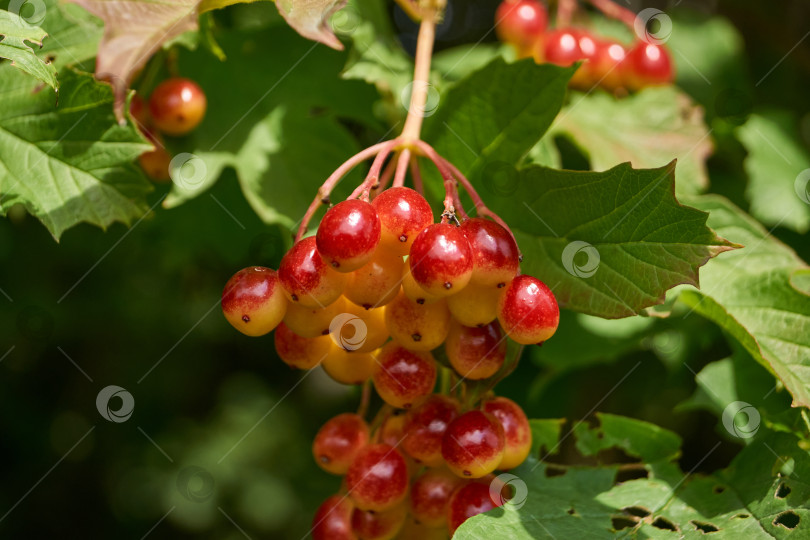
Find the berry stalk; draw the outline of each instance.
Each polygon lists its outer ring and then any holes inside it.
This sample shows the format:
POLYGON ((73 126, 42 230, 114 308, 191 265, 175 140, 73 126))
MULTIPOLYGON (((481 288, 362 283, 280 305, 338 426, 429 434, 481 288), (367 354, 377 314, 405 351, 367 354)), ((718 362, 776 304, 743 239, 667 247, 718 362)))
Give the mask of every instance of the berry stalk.
POLYGON ((592 5, 602 12, 606 16, 620 21, 627 25, 630 29, 634 29, 636 14, 630 10, 619 5, 611 0, 588 0, 592 5))
POLYGON ((417 48, 415 56, 415 64, 408 115, 400 138, 407 144, 419 141, 426 103, 428 95, 430 69, 435 35, 436 20, 438 16, 438 6, 432 6, 422 12, 420 27, 417 39, 417 48))
POLYGON ((396 174, 395 172, 393 187, 400 187, 404 186, 408 166, 411 160, 411 149, 406 148, 400 153, 396 166, 396 174))

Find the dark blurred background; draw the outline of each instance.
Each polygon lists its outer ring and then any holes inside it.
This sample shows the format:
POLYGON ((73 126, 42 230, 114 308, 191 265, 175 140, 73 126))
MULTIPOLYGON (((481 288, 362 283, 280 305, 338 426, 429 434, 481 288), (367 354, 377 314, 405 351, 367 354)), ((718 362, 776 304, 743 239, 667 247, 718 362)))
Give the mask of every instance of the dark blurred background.
MULTIPOLYGON (((18 210, 0 221, 0 467, 0 538, 30 538, 242 538, 303 538, 315 507, 338 488, 339 480, 320 471, 311 460, 310 442, 317 428, 331 415, 357 407, 357 391, 334 384, 318 371, 308 376, 289 370, 274 354, 272 336, 251 339, 238 334, 223 320, 218 305, 221 288, 232 273, 248 264, 276 267, 289 244, 289 232, 263 225, 245 201, 232 171, 227 171, 212 191, 174 210, 158 210, 131 229, 118 225, 105 232, 86 225, 70 229, 57 245, 39 221, 18 210), (98 393, 108 385, 120 386, 134 397, 134 414, 124 422, 105 421, 95 406, 98 393)), ((726 357, 730 349, 718 330, 696 316, 677 326, 662 320, 599 321, 564 312, 558 340, 526 355, 517 373, 500 385, 498 391, 524 404, 529 417, 566 417, 575 422, 594 409, 637 417, 674 429, 686 440, 682 467, 692 469, 715 443, 717 418, 704 412, 672 412, 694 389, 694 373, 708 362, 726 357)), ((726 16, 744 36, 745 53, 735 66, 749 82, 732 112, 717 105, 721 87, 694 93, 710 117, 746 114, 754 107, 776 106, 793 111, 800 139, 810 141, 810 102, 806 99, 810 72, 810 3, 800 0, 771 3, 753 0, 676 2, 678 11, 695 10, 695 17, 726 16), (755 83, 782 58, 782 62, 760 86, 755 83)), ((451 15, 439 34, 438 48, 495 38, 491 30, 496 1, 451 1, 451 15)), ((711 164, 713 188, 743 205, 741 165, 743 149, 720 144, 711 164)), ((697 471, 709 471, 726 464, 740 447, 726 441, 697 471)), ((406 48, 413 46, 415 27, 393 4, 389 10, 406 48)), ((780 229, 776 234, 798 246, 798 236, 780 229)), ((159 185, 150 200, 158 203, 168 188, 159 185)), ((666 10, 676 9, 667 2, 645 3, 666 10)), ((109 409, 118 410, 122 398, 114 396, 109 409)))

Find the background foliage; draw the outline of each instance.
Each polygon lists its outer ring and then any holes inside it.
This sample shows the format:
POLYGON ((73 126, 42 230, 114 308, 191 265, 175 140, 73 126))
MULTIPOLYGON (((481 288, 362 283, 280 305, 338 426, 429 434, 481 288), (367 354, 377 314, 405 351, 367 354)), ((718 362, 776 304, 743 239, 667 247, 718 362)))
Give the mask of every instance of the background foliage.
MULTIPOLYGON (((0 16, 0 58, 0 84, 0 211, 8 217, 0 222, 0 350, 4 480, 0 493, 0 528, 5 536, 242 538, 302 538, 317 504, 339 486, 311 463, 309 442, 324 419, 356 405, 355 391, 334 385, 318 371, 303 380, 276 359, 271 338, 241 339, 217 313, 221 286, 236 269, 253 264, 277 267, 295 225, 323 178, 350 154, 402 128, 402 92, 409 82, 416 27, 392 4, 358 0, 332 21, 347 50, 338 52, 306 40, 288 27, 270 2, 234 6, 202 14, 199 27, 158 51, 133 84, 145 93, 172 70, 199 81, 211 104, 204 123, 191 136, 170 141, 172 152, 193 152, 206 166, 202 182, 154 187, 131 162, 148 146, 131 125, 116 124, 110 86, 92 80, 102 23, 78 6, 48 1, 35 30, 0 16), (122 385, 136 398, 133 418, 120 424, 103 421, 94 407, 97 391, 110 384, 122 385)), ((801 21, 810 16, 800 1, 779 10, 755 1, 661 5, 676 23, 669 44, 678 67, 678 88, 652 89, 619 101, 601 93, 564 93, 569 71, 512 60, 490 32, 496 1, 452 2, 434 63, 435 111, 426 121, 424 138, 467 173, 493 208, 517 228, 529 270, 551 284, 565 306, 558 335, 541 348, 532 348, 498 391, 520 402, 534 421, 537 452, 516 474, 529 488, 527 503, 473 519, 459 531, 459 537, 675 537, 717 531, 726 536, 777 538, 808 531, 808 428, 804 412, 810 398, 810 282, 808 275, 810 207, 794 186, 798 173, 810 167, 810 108, 806 100, 810 55, 801 21), (595 278, 581 278, 565 270, 561 251, 574 239, 596 246, 602 258, 595 278), (734 437, 720 418, 734 400, 751 404, 762 418, 755 438, 734 437), (675 283, 697 283, 697 267, 715 255, 699 272, 701 291, 685 285, 670 291, 663 306, 651 307, 675 283)), ((591 23, 620 37, 625 30, 595 17, 591 23)))

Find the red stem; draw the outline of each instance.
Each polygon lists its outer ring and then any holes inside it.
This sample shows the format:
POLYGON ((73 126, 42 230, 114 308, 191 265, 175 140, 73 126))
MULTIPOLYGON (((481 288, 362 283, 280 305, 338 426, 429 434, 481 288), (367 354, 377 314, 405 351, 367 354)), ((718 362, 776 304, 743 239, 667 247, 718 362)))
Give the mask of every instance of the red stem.
POLYGON ((394 174, 395 168, 396 170, 397 156, 401 153, 397 153, 392 160, 389 161, 384 169, 377 187, 372 187, 371 191, 375 197, 377 195, 386 189, 394 174))
POLYGON ((632 11, 619 5, 611 0, 588 0, 591 4, 608 17, 621 21, 632 29, 634 29, 636 14, 632 11))
POLYGON ((558 0, 556 19, 556 24, 557 28, 565 28, 570 26, 576 6, 576 0, 558 0))
POLYGON ((347 199, 348 200, 360 197, 367 201, 371 188, 379 183, 382 170, 385 160, 395 146, 399 145, 399 140, 395 139, 385 142, 375 158, 366 178, 351 194, 347 199))
POLYGON ((411 156, 411 150, 406 148, 401 153, 398 158, 395 175, 394 178, 393 187, 400 187, 404 186, 407 169, 411 156))
POLYGON ((414 189, 422 195, 424 196, 423 180, 422 179, 421 172, 419 168, 417 157, 413 156, 410 161, 410 168, 414 189))
POLYGON ((303 218, 296 234, 295 240, 297 243, 306 232, 308 224, 321 205, 329 204, 329 197, 333 189, 342 178, 357 165, 362 162, 381 151, 390 141, 386 141, 372 146, 362 151, 350 158, 334 171, 319 189, 317 194, 307 210, 303 218))
POLYGON ((435 164, 443 179, 445 191, 444 205, 445 211, 442 216, 442 223, 448 222, 450 217, 455 217, 456 213, 462 216, 462 219, 467 219, 466 214, 461 206, 457 190, 457 182, 447 162, 429 145, 423 141, 420 140, 412 142, 423 154, 435 164))

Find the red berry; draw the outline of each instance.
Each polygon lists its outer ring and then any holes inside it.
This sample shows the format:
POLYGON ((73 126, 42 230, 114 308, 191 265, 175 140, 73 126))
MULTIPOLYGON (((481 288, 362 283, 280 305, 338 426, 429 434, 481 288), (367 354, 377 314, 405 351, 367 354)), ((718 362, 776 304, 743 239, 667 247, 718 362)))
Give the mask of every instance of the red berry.
POLYGON ((624 64, 628 53, 622 44, 611 40, 601 40, 596 42, 596 53, 589 66, 585 66, 590 77, 594 84, 598 83, 603 87, 609 90, 614 90, 623 86, 625 77, 625 71, 624 64))
POLYGON ((365 447, 356 457, 349 468, 345 480, 350 496, 358 508, 365 510, 382 511, 390 509, 402 502, 408 493, 409 479, 407 464, 402 454, 395 447, 385 444, 373 444, 365 447))
POLYGON ((349 498, 343 495, 334 495, 326 499, 318 509, 315 514, 311 532, 313 540, 358 540, 352 529, 352 517, 354 510, 354 506, 349 498))
POLYGON ((259 336, 269 333, 280 323, 286 313, 287 301, 282 291, 277 272, 271 269, 262 267, 249 267, 241 270, 231 277, 223 290, 221 303, 224 316, 232 326, 244 334, 250 336, 259 336))
POLYGON ((626 85, 631 89, 637 90, 650 85, 663 85, 671 83, 674 78, 674 71, 671 59, 667 50, 662 46, 647 43, 642 41, 638 43, 628 52, 625 64, 626 85))
POLYGON ((544 43, 544 48, 542 56, 546 62, 562 66, 569 66, 578 61, 583 59, 584 56, 579 44, 580 32, 572 29, 557 29, 549 32, 546 37, 544 43))
POLYGON ((411 503, 410 509, 413 516, 417 521, 431 527, 438 527, 443 526, 447 523, 448 503, 453 492, 463 481, 445 469, 429 469, 414 480, 412 484, 410 497, 411 503))
POLYGON ((465 521, 470 518, 488 511, 496 507, 500 506, 500 501, 493 501, 490 491, 490 487, 489 483, 476 482, 470 482, 460 487, 451 495, 448 506, 448 515, 447 513, 448 524, 451 534, 465 521))
POLYGON ((506 470, 519 466, 527 457, 531 449, 532 437, 530 424, 522 408, 516 402, 504 397, 498 397, 484 402, 483 409, 494 416, 499 422, 504 430, 505 442, 504 456, 497 469, 506 470))
POLYGON ((494 322, 481 327, 469 327, 458 324, 452 325, 445 344, 445 350, 449 361, 456 372, 465 379, 475 380, 488 378, 496 374, 505 361, 506 349, 506 340, 497 322, 494 322))
POLYGON ((146 138, 153 144, 154 149, 143 153, 139 157, 139 164, 146 174, 153 180, 157 182, 164 182, 171 179, 169 170, 172 158, 163 144, 162 140, 158 134, 153 134, 147 131, 145 134, 146 138))
POLYGON ((498 421, 490 414, 477 410, 472 410, 458 417, 449 424, 442 442, 442 455, 447 463, 448 468, 455 474, 464 478, 479 478, 488 474, 497 468, 503 457, 505 443, 503 429, 498 421))
POLYGON ((143 98, 138 94, 136 94, 131 98, 129 111, 131 116, 135 122, 137 127, 143 131, 148 131, 148 128, 151 127, 151 119, 147 105, 143 98))
POLYGON ((380 221, 374 208, 370 203, 360 200, 347 200, 334 206, 327 211, 320 224, 316 235, 318 251, 325 262, 339 272, 347 273, 358 269, 370 261, 380 240, 381 234, 381 228, 380 221))
POLYGON ((374 386, 381 398, 387 403, 398 408, 409 408, 427 396, 433 391, 437 375, 437 370, 435 360, 429 352, 420 352, 410 351, 393 341, 383 347, 377 356, 377 365, 373 377, 374 386))
POLYGON ((516 342, 525 345, 542 343, 554 334, 559 323, 559 308, 553 293, 542 281, 527 275, 522 275, 515 278, 504 290, 498 304, 498 319, 502 327, 509 337, 516 342))
POLYGON ((355 509, 352 517, 352 524, 354 532, 360 540, 390 540, 395 537, 404 524, 407 516, 407 507, 404 503, 384 512, 364 511, 359 509, 355 509))
POLYGON ((159 131, 175 136, 187 134, 200 124, 205 114, 207 104, 206 97, 202 89, 193 81, 183 78, 171 78, 164 81, 155 88, 149 99, 149 110, 155 126, 159 131))
POLYGON ((470 281, 473 268, 473 254, 467 238, 459 228, 450 224, 438 223, 430 226, 419 234, 410 249, 409 264, 413 278, 421 287, 434 296, 447 296, 462 290, 470 281))
POLYGON ((377 212, 381 225, 381 245, 402 256, 407 255, 414 240, 421 231, 433 223, 433 214, 430 206, 423 196, 414 190, 406 187, 394 187, 384 191, 374 198, 372 205, 377 212))
POLYGON ((408 414, 405 426, 405 437, 402 443, 403 450, 418 463, 431 467, 437 467, 443 463, 441 451, 443 437, 450 422, 458 416, 460 407, 458 402, 451 397, 440 395, 433 395, 420 405, 411 410, 408 414))
POLYGON ((276 350, 280 358, 288 365, 295 368, 309 370, 325 360, 332 348, 331 339, 327 336, 320 336, 312 338, 301 337, 290 330, 283 321, 277 328, 274 334, 274 341, 276 350))
POLYGON ((369 428, 363 418, 356 414, 350 413, 343 413, 328 420, 317 433, 313 442, 313 455, 318 465, 324 470, 333 474, 344 475, 348 471, 349 467, 361 449, 367 445, 369 440, 369 428))
POLYGON ((285 255, 280 263, 279 276, 282 285, 290 300, 304 306, 323 308, 329 305, 340 297, 345 286, 346 276, 331 269, 322 259, 316 247, 316 237, 307 237, 295 244, 285 255))
POLYGON ((546 30, 548 23, 548 16, 545 6, 536 0, 506 0, 501 3, 496 12, 495 19, 496 25, 495 29, 498 37, 501 41, 514 45, 522 56, 531 54, 531 50, 546 30))
POLYGON ((519 267, 519 253, 517 245, 509 232, 499 224, 483 218, 473 218, 463 222, 460 228, 464 233, 472 250, 473 260, 473 270, 470 283, 483 286, 502 287, 517 275, 519 267))

